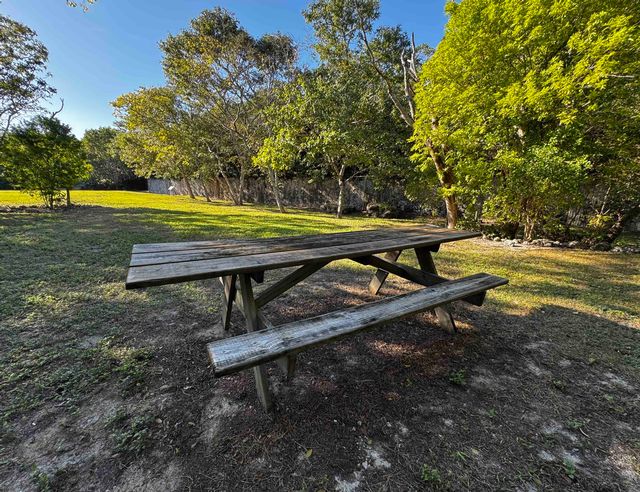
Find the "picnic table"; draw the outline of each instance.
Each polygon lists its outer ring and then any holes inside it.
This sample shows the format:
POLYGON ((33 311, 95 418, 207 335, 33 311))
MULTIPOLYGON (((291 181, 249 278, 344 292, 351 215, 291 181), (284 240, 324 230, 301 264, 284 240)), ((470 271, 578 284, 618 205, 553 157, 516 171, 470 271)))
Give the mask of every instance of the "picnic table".
POLYGON ((484 272, 452 281, 438 275, 432 255, 445 243, 476 237, 480 233, 427 226, 413 226, 376 229, 352 232, 245 240, 231 239, 134 245, 125 288, 131 289, 213 278, 219 278, 223 288, 222 325, 226 331, 230 325, 232 308, 235 303, 246 319, 246 333, 208 343, 207 350, 216 376, 222 376, 249 368, 253 368, 259 400, 267 411, 273 406, 264 364, 275 360, 288 378, 293 377, 297 353, 339 339, 408 315, 428 310, 434 311, 441 326, 450 332, 457 329, 447 305, 457 300, 481 306, 487 290, 506 284, 508 280, 484 272), (275 327, 261 311, 264 306, 331 262, 339 259, 348 259, 377 269, 369 284, 370 292, 377 295, 390 273, 420 285, 422 289, 275 327), (253 283, 263 284, 265 271, 298 267, 254 295, 253 283), (403 250, 414 249, 420 269, 397 262, 403 250))

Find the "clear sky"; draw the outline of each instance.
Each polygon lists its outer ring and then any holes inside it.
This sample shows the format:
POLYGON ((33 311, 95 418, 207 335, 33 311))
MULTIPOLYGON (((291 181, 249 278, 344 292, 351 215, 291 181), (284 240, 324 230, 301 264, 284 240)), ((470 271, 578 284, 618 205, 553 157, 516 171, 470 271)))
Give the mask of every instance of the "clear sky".
MULTIPOLYGON (((50 82, 58 91, 58 97, 64 98, 65 107, 59 118, 72 126, 77 136, 81 137, 85 129, 110 125, 113 120, 110 102, 120 95, 143 86, 162 85, 164 80, 160 63, 161 55, 157 44, 169 34, 178 32, 203 10, 219 5, 235 13, 241 24, 253 35, 276 31, 287 33, 308 50, 312 40, 312 29, 305 23, 301 13, 308 1, 301 0, 98 0, 86 14, 79 8, 67 7, 64 0, 1 0, 0 12, 33 28, 49 51, 50 82)), ((407 32, 415 32, 417 42, 436 46, 443 33, 446 17, 444 13, 444 0, 381 0, 381 23, 387 25, 401 24, 407 32)), ((308 52, 303 55, 303 62, 314 63, 308 52)), ((59 99, 53 99, 52 106, 59 107, 59 99)))

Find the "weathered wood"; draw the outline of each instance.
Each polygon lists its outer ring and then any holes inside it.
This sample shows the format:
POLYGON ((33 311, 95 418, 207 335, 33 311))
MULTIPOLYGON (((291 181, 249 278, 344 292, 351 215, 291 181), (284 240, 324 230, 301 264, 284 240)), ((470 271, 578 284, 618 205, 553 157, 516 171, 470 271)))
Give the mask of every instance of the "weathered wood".
POLYGON ((307 235, 285 236, 266 238, 234 239, 224 239, 208 241, 173 242, 138 244, 133 246, 132 254, 158 254, 164 252, 187 252, 191 250, 210 249, 223 249, 227 248, 236 251, 255 246, 264 246, 271 247, 280 244, 294 245, 296 249, 299 245, 316 244, 320 241, 325 245, 344 244, 351 242, 361 242, 363 237, 372 237, 372 235, 388 237, 396 237, 400 234, 416 233, 445 232, 453 233, 455 231, 428 225, 418 226, 388 227, 345 232, 307 235), (325 244, 326 240, 330 243, 325 244))
POLYGON ((236 297, 236 275, 221 277, 220 279, 223 285, 223 303, 221 312, 222 324, 225 331, 229 329, 232 312, 233 303, 236 297))
POLYGON ((195 261, 133 267, 129 269, 126 285, 127 289, 146 287, 230 275, 234 273, 247 273, 259 270, 268 270, 324 261, 330 261, 410 248, 419 248, 474 236, 478 233, 459 233, 455 235, 438 232, 421 236, 402 236, 397 238, 335 246, 292 251, 260 254, 195 261))
MULTIPOLYGON (((388 272, 379 268, 378 268, 371 280, 368 287, 370 293, 374 295, 378 294, 388 275, 388 272)), ((389 261, 395 262, 399 257, 402 251, 398 250, 399 251, 392 251, 385 254, 385 258, 389 261)))
MULTIPOLYGON (((216 247, 191 248, 182 250, 138 253, 134 252, 131 257, 130 266, 141 266, 192 261, 278 252, 293 251, 351 244, 404 237, 423 237, 427 235, 442 234, 441 230, 432 231, 423 229, 400 230, 395 234, 387 230, 360 231, 357 235, 353 233, 347 233, 325 234, 318 237, 314 236, 310 239, 306 236, 282 237, 275 239, 252 240, 244 242, 224 243, 216 247)), ((459 231, 449 231, 448 236, 459 233, 459 231)))
MULTIPOLYGON (((432 249, 425 247, 418 247, 414 249, 421 269, 436 276, 437 274, 437 270, 431 253, 432 249)), ((445 330, 451 333, 457 332, 457 328, 448 306, 442 306, 434 309, 434 312, 438 320, 441 327, 445 330)))
POLYGON ((260 284, 264 282, 264 271, 255 271, 250 274, 251 278, 257 283, 260 284))
POLYGON ((297 355, 287 355, 276 359, 276 361, 279 367, 285 376, 289 380, 294 376, 296 367, 297 359, 297 355))
POLYGON ((458 300, 508 283, 507 279, 487 274, 478 274, 461 279, 450 281, 399 296, 390 297, 371 303, 354 307, 305 320, 289 323, 281 326, 209 343, 207 348, 216 376, 221 376, 281 358, 287 355, 294 355, 302 351, 379 325, 385 322, 458 300))
MULTIPOLYGON (((426 286, 431 286, 448 281, 449 279, 393 261, 388 260, 372 255, 364 257, 353 258, 352 261, 369 266, 373 266, 381 270, 421 285, 426 286)), ((484 293, 480 293, 461 300, 474 305, 481 306, 484 300, 484 293)))
MULTIPOLYGON (((248 334, 257 331, 259 327, 258 320, 258 310, 255 304, 250 276, 247 273, 240 275, 240 286, 242 305, 246 320, 246 325, 248 334)), ((265 410, 268 411, 272 408, 272 400, 265 368, 259 365, 254 365, 253 369, 258 397, 265 410)))
POLYGON ((259 308, 276 298, 300 282, 326 265, 328 262, 319 262, 302 266, 269 287, 256 296, 256 303, 259 308))

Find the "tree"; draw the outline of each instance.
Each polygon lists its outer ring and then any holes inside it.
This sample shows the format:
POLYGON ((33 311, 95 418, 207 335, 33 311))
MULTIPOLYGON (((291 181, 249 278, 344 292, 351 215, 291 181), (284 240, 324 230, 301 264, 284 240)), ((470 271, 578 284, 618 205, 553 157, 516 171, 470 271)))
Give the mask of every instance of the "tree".
POLYGON ((48 52, 45 46, 38 41, 36 33, 28 27, 5 16, 0 15, 0 142, 4 138, 14 121, 20 116, 38 109, 40 102, 56 92, 46 82, 47 75, 46 68, 48 57, 48 52))
POLYGON ((52 209, 66 189, 67 205, 71 205, 69 190, 80 181, 87 179, 91 171, 91 167, 86 161, 81 142, 71 132, 71 128, 54 117, 37 116, 7 134, 2 152, 5 178, 14 186, 28 193, 40 196, 48 208, 52 209))
MULTIPOLYGON (((275 89, 290 78, 297 56, 297 51, 290 37, 282 34, 266 34, 260 38, 254 38, 241 26, 232 14, 221 8, 203 11, 196 19, 192 20, 190 28, 175 36, 170 36, 160 44, 164 54, 163 67, 170 86, 185 100, 195 113, 200 114, 209 125, 211 152, 221 151, 217 161, 227 160, 227 166, 221 167, 221 172, 233 165, 232 171, 237 180, 237 187, 230 189, 235 204, 242 204, 245 178, 251 168, 252 159, 257 153, 266 135, 266 128, 262 111, 272 103, 275 89)), ((223 179, 231 186, 226 172, 223 179)))
POLYGON ((116 136, 115 144, 120 158, 140 176, 149 177, 153 175, 166 178, 183 180, 191 198, 195 198, 190 181, 197 173, 197 165, 191 143, 192 128, 190 124, 192 120, 192 116, 179 97, 173 90, 167 87, 143 88, 137 91, 120 96, 113 102, 118 126, 123 132, 116 136))
POLYGON ((415 161, 425 168, 435 163, 441 179, 446 178, 445 196, 467 196, 478 203, 466 203, 469 209, 478 204, 495 217, 524 223, 528 239, 547 221, 575 203, 589 176, 605 176, 607 167, 618 157, 630 164, 637 161, 638 147, 632 142, 638 127, 637 101, 640 76, 640 49, 638 44, 640 9, 633 0, 609 1, 586 0, 510 2, 506 0, 466 0, 447 4, 449 19, 444 37, 433 55, 423 66, 416 92, 417 114, 413 137, 415 161), (557 200, 559 190, 567 186, 569 200, 557 200), (527 197, 531 191, 537 193, 535 208, 527 197), (550 190, 551 183, 556 191, 539 193, 533 190, 550 190), (432 149, 440 149, 441 163, 432 149), (513 185, 520 182, 520 193, 513 185))
POLYGON ((135 174, 126 165, 120 158, 115 147, 115 140, 118 134, 118 130, 110 127, 102 127, 95 129, 90 129, 86 131, 82 139, 83 146, 87 157, 87 161, 92 165, 92 172, 87 184, 91 186, 106 188, 121 188, 126 182, 135 178, 135 174))

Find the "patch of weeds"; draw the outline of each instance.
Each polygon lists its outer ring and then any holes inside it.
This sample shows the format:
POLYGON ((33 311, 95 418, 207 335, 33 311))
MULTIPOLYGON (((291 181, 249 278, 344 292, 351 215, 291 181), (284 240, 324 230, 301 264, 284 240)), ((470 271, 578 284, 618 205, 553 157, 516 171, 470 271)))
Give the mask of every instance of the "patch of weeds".
POLYGON ((564 391, 566 388, 566 383, 561 380, 557 379, 552 381, 553 386, 557 389, 561 391, 564 391))
POLYGON ((496 409, 492 408, 487 411, 487 415, 492 419, 496 417, 497 415, 496 409))
POLYGON ((563 467, 564 471, 568 478, 570 478, 572 481, 575 480, 576 473, 576 469, 575 464, 574 462, 568 459, 564 459, 563 462, 563 467))
POLYGON ((132 417, 128 415, 124 409, 119 409, 113 416, 108 419, 106 427, 112 431, 110 436, 114 443, 115 452, 130 455, 137 455, 145 449, 151 437, 151 429, 152 419, 148 416, 138 416, 132 417))
POLYGON ((572 430, 580 430, 586 425, 588 421, 584 421, 579 419, 569 419, 567 423, 567 427, 572 430))
POLYGON ((455 385, 460 386, 464 386, 466 383, 466 373, 465 369, 459 369, 461 370, 454 371, 449 374, 449 382, 450 382, 455 385))
POLYGON ((424 482, 435 483, 441 483, 441 479, 440 472, 435 468, 433 468, 426 464, 424 464, 422 468, 422 472, 421 477, 424 482))
POLYGON ((149 361, 152 357, 151 351, 145 348, 135 348, 116 344, 116 337, 108 337, 101 341, 96 350, 104 357, 111 361, 116 366, 113 370, 121 376, 121 381, 127 390, 133 389, 142 385, 146 374, 146 367, 149 361))
POLYGON ((48 474, 38 469, 37 465, 33 465, 31 474, 30 475, 38 490, 42 492, 47 492, 52 490, 51 482, 50 478, 48 474))

